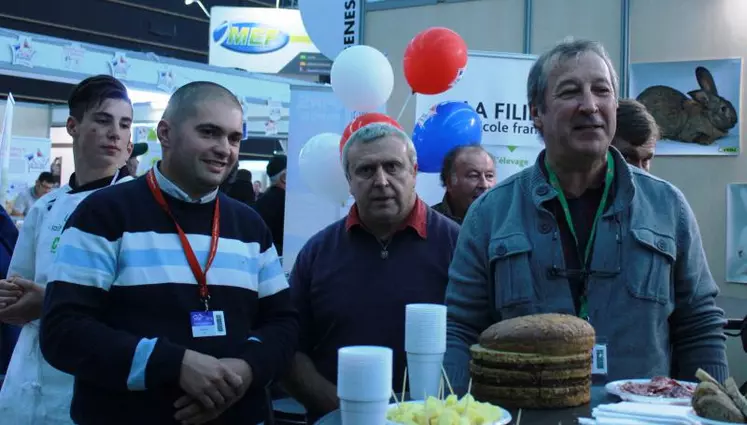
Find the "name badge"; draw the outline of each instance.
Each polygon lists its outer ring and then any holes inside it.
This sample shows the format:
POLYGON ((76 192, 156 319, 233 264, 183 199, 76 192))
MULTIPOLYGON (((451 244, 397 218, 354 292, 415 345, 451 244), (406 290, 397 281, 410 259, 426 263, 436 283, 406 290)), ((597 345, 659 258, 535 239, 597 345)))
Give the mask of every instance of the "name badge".
POLYGON ((193 337, 198 338, 202 337, 225 336, 226 334, 226 329, 223 311, 200 311, 190 313, 192 333, 193 337))
POLYGON ((608 375, 607 349, 607 344, 598 344, 600 343, 594 345, 592 356, 592 375, 608 375))

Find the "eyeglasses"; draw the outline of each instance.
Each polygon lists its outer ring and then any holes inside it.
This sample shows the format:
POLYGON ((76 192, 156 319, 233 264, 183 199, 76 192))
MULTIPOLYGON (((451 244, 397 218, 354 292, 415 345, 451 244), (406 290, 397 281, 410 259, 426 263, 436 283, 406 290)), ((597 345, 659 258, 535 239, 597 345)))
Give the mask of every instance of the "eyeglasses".
MULTIPOLYGON (((563 254, 562 244, 560 252, 556 252, 554 256, 552 265, 548 267, 546 271, 548 279, 561 279, 559 278, 579 280, 583 282, 583 291, 585 295, 588 288, 588 281, 590 277, 605 278, 612 278, 618 276, 622 271, 621 265, 622 263, 622 252, 621 225, 619 217, 615 214, 613 222, 608 224, 615 227, 615 248, 617 252, 616 256, 617 260, 614 268, 606 270, 602 269, 564 269, 557 264, 562 264, 563 254)), ((554 240, 560 237, 556 229, 553 238, 554 240)))

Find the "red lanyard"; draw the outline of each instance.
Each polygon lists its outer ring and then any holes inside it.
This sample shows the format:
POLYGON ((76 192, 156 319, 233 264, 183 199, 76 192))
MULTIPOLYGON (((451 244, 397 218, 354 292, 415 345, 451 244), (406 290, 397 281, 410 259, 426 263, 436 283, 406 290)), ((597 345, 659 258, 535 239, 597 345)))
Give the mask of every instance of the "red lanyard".
POLYGON ((208 311, 210 297, 206 278, 208 271, 211 266, 216 254, 219 237, 220 219, 220 213, 219 200, 216 196, 212 226, 210 249, 206 265, 204 271, 201 269, 190 243, 184 232, 171 212, 169 207, 160 189, 153 168, 147 175, 148 185, 156 201, 171 218, 173 220, 186 257, 190 267, 198 284, 200 298, 203 302, 205 306, 205 311, 208 311))

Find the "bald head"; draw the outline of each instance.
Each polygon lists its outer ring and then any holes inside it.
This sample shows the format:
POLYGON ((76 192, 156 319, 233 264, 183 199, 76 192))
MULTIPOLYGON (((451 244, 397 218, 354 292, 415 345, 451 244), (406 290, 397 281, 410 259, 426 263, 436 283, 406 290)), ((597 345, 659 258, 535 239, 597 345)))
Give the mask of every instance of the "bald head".
POLYGON ((203 81, 199 81, 189 83, 181 87, 173 93, 163 114, 162 119, 171 122, 178 122, 187 119, 196 113, 198 105, 211 102, 226 102, 236 107, 241 111, 242 108, 240 103, 234 94, 224 87, 215 83, 203 81))

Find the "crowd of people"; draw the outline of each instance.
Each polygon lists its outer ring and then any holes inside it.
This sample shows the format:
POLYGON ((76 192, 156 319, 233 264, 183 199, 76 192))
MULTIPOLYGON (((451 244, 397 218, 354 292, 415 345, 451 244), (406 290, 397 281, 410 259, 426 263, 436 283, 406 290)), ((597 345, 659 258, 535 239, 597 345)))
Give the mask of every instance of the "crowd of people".
POLYGON ((399 388, 406 364, 404 349, 405 304, 444 303, 448 310, 446 370, 455 391, 465 393, 469 380, 469 348, 486 328, 497 321, 537 313, 566 313, 589 320, 607 348, 609 380, 663 375, 691 381, 700 367, 722 382, 727 376, 723 311, 715 305, 718 288, 708 268, 697 221, 680 190, 648 172, 659 132, 654 119, 639 102, 618 98, 618 76, 603 46, 593 41, 566 40, 539 57, 528 75, 527 93, 532 119, 546 146, 534 165, 498 183, 495 158, 482 146, 459 146, 445 157, 440 178, 446 194, 440 203, 428 207, 416 192, 417 153, 409 135, 388 123, 371 123, 352 134, 342 151, 342 166, 355 202, 347 216, 317 233, 301 248, 287 280, 281 264, 287 158, 278 155, 266 167, 272 185, 258 200, 251 196, 252 177, 236 167, 242 134, 242 106, 227 89, 210 82, 192 82, 175 91, 156 129, 164 158, 137 179, 126 164, 134 155, 131 140, 132 107, 123 84, 109 76, 96 76, 81 82, 71 95, 67 131, 73 137, 75 172, 66 185, 45 195, 42 177, 27 196, 39 198, 29 208, 20 234, 0 226, 0 322, 23 327, 0 392, 0 418, 16 425, 43 424, 256 424, 266 421, 268 388, 281 388, 305 406, 309 425, 339 407, 336 386, 338 348, 351 345, 379 345, 393 348, 394 388, 399 388))

